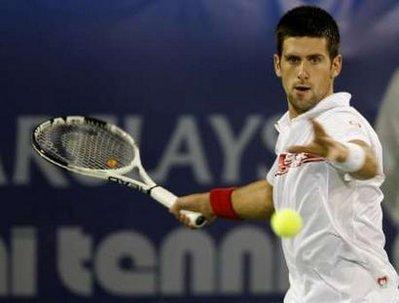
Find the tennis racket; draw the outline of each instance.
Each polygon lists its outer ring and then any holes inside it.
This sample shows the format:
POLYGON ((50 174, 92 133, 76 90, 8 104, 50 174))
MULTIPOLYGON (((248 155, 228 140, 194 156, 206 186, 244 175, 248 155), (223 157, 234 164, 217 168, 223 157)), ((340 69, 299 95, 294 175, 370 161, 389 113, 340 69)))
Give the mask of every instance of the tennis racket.
MULTIPOLYGON (((106 122, 92 118, 79 116, 68 116, 56 118, 43 122, 34 129, 32 136, 32 145, 41 157, 54 164, 75 173, 111 181, 132 188, 149 195, 167 208, 171 207, 177 199, 175 195, 155 183, 147 174, 141 163, 138 147, 133 138, 127 133, 116 126, 106 122), (125 175, 129 173, 131 177, 125 175)), ((202 227, 206 222, 205 217, 198 213, 187 211, 181 211, 188 217, 194 227, 202 227)))

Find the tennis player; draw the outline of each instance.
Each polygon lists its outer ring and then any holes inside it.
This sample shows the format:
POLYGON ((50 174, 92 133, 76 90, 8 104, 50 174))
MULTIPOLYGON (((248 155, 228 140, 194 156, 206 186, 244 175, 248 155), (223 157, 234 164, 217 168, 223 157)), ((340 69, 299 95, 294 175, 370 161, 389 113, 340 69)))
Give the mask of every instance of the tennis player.
POLYGON ((290 208, 299 212, 303 218, 304 226, 301 232, 293 238, 282 240, 283 249, 289 272, 290 287, 284 299, 285 303, 339 303, 348 302, 399 303, 398 277, 384 250, 385 238, 382 229, 382 212, 380 204, 383 198, 380 187, 384 179, 380 142, 372 127, 360 113, 350 106, 351 94, 344 92, 333 93, 334 80, 340 73, 342 66, 342 57, 339 53, 339 32, 336 22, 327 12, 317 7, 301 6, 286 13, 281 19, 276 30, 277 52, 274 56, 275 73, 281 80, 288 102, 288 110, 280 119, 276 125, 279 135, 275 148, 276 159, 265 180, 258 181, 238 188, 216 188, 207 193, 195 194, 179 198, 170 211, 181 221, 189 226, 187 218, 178 212, 183 209, 201 212, 210 220, 219 217, 234 219, 269 219, 275 209, 290 208))

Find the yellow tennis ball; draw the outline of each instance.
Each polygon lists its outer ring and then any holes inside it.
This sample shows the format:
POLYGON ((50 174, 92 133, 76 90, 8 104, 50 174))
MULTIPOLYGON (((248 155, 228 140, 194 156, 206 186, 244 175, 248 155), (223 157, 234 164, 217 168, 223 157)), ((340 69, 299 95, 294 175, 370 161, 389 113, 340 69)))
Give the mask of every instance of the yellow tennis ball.
POLYGON ((291 209, 283 209, 276 212, 272 215, 271 221, 271 225, 272 229, 275 233, 277 235, 283 238, 288 238, 297 235, 300 231, 302 227, 302 219, 299 213, 291 209))

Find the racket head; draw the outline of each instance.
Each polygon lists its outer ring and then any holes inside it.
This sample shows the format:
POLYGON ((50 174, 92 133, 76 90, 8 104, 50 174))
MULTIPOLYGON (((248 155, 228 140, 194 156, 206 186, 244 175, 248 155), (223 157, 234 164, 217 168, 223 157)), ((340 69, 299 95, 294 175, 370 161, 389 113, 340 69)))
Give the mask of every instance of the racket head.
POLYGON ((33 130, 32 137, 32 144, 34 149, 44 158, 54 164, 69 170, 83 174, 92 175, 106 175, 110 174, 119 175, 125 174, 140 164, 139 150, 133 138, 127 133, 115 125, 94 118, 81 116, 65 116, 51 119, 40 124, 33 130))

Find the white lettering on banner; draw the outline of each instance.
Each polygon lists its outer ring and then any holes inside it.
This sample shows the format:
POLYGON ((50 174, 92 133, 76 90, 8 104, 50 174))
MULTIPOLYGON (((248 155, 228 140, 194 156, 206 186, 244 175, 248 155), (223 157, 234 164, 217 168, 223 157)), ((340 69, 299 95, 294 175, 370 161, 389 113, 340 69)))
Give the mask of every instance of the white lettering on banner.
MULTIPOLYGON (((113 231, 94 245, 93 236, 84 232, 80 226, 59 227, 56 233, 56 246, 51 248, 57 252, 56 259, 59 282, 68 291, 76 296, 89 298, 95 296, 95 283, 111 296, 128 297, 158 296, 160 295, 182 297, 188 295, 206 296, 219 295, 239 295, 243 294, 262 295, 273 292, 286 291, 288 284, 286 268, 283 264, 280 244, 262 228, 245 224, 227 232, 218 246, 212 237, 204 231, 193 231, 180 227, 166 235, 158 248, 148 236, 133 230, 113 231)), ((9 246, 9 250, 4 240, 0 238, 0 297, 39 297, 37 283, 39 279, 37 267, 38 244, 35 227, 11 227, 9 246)), ((399 244, 395 241, 395 259, 399 254, 399 244)), ((49 264, 41 264, 45 269, 49 264)), ((43 249, 50 249, 47 245, 43 249)))
POLYGON ((10 244, 10 248, 8 251, 4 241, 0 241, 0 296, 11 296, 19 298, 24 297, 32 297, 38 294, 37 289, 37 240, 35 228, 26 226, 25 227, 11 228, 10 244))
POLYGON ((12 272, 12 294, 19 296, 31 296, 36 294, 37 290, 36 280, 37 272, 37 241, 34 227, 26 227, 24 228, 17 228, 12 230, 11 252, 12 251, 10 263, 12 267, 11 274, 12 272))
MULTIPOLYGON (((276 128, 275 130, 275 125, 280 116, 279 115, 276 115, 269 117, 265 122, 263 127, 261 131, 261 140, 264 146, 275 156, 275 145, 277 140, 278 134, 276 128)), ((257 169, 258 173, 258 177, 262 179, 266 178, 267 173, 269 169, 267 165, 265 164, 261 164, 263 165, 259 165, 257 169)))
MULTIPOLYGON (((89 298, 96 296, 94 285, 97 281, 102 290, 111 295, 129 297, 155 296, 159 295, 181 297, 188 295, 206 296, 221 295, 231 295, 235 296, 244 294, 261 295, 273 292, 285 292, 288 286, 287 273, 281 253, 280 245, 265 232, 263 228, 244 225, 231 230, 221 240, 220 246, 216 246, 213 238, 204 231, 192 231, 181 228, 172 231, 164 237, 158 252, 156 246, 148 236, 131 230, 114 231, 93 246, 92 236, 84 233, 81 227, 59 227, 57 233, 57 245, 53 247, 43 246, 46 251, 50 248, 57 252, 56 260, 59 282, 68 291, 76 296, 89 298), (123 265, 125 259, 131 262, 123 265), (244 290, 247 280, 248 289, 244 290)), ((38 284, 39 279, 38 274, 38 265, 48 268, 49 264, 37 264, 38 242, 36 228, 29 226, 11 228, 9 241, 0 238, 0 298, 28 298, 39 297, 38 284)), ((399 238, 395 237, 393 249, 393 263, 398 269, 399 247, 399 238)))
POLYGON ((196 231, 188 230, 183 227, 172 232, 164 238, 161 248, 160 257, 161 261, 160 268, 160 290, 162 294, 169 295, 184 295, 187 288, 186 281, 189 279, 185 275, 188 261, 186 256, 190 256, 191 282, 189 289, 190 293, 194 295, 208 295, 215 294, 216 290, 216 271, 215 264, 216 258, 215 245, 213 240, 205 231, 196 231))
POLYGON ((8 281, 8 268, 9 260, 7 248, 5 243, 0 239, 0 296, 4 296, 8 295, 9 284, 8 281))
POLYGON ((65 227, 59 229, 57 237, 58 241, 57 270, 60 278, 64 286, 73 293, 80 296, 89 296, 93 294, 93 274, 91 270, 85 266, 85 262, 91 261, 93 248, 92 247, 92 238, 88 235, 84 234, 79 227, 65 227))
MULTIPOLYGON (((208 163, 207 158, 211 156, 206 148, 201 137, 196 116, 184 115, 179 117, 170 137, 158 162, 150 174, 158 182, 165 182, 174 168, 186 167, 192 170, 194 181, 203 185, 209 185, 215 181, 208 163)), ((217 140, 215 146, 219 147, 223 158, 221 162, 223 165, 220 178, 222 183, 235 183, 240 181, 240 167, 246 151, 249 147, 255 136, 260 131, 261 139, 264 146, 271 151, 275 141, 274 124, 275 120, 274 116, 264 121, 260 115, 251 115, 245 118, 245 122, 238 134, 232 132, 233 127, 226 116, 218 115, 210 115, 208 121, 217 140)), ((67 188, 70 184, 65 172, 44 161, 31 149, 31 130, 38 124, 48 118, 44 116, 20 116, 17 121, 15 161, 12 176, 12 184, 8 181, 6 171, 0 160, 0 186, 19 185, 29 185, 31 181, 31 169, 34 165, 42 174, 51 186, 58 188, 67 188)), ((134 138, 140 143, 143 123, 143 117, 136 115, 128 115, 123 120, 122 128, 133 134, 134 138)), ((87 186, 97 186, 103 184, 103 181, 74 174, 70 176, 79 183, 87 186)), ((112 122, 118 122, 117 116, 93 114, 92 116, 112 122)), ((267 166, 262 164, 257 168, 259 177, 264 178, 267 166)))
POLYGON ((156 296, 160 294, 167 296, 204 295, 235 295, 245 293, 245 255, 250 256, 249 279, 249 293, 257 295, 262 294, 275 290, 272 285, 279 286, 279 268, 273 268, 272 264, 277 260, 275 251, 280 252, 275 246, 265 231, 260 228, 248 227, 237 227, 229 232, 223 241, 218 251, 213 239, 205 231, 191 231, 184 228, 179 228, 169 233, 163 240, 158 255, 154 245, 150 239, 143 235, 133 231, 117 231, 110 234, 95 247, 90 255, 91 237, 83 234, 80 228, 74 227, 62 228, 58 233, 58 270, 62 281, 69 291, 78 296, 89 297, 93 296, 93 285, 96 279, 105 291, 112 295, 128 297, 156 296), (121 266, 123 260, 128 260, 132 266, 121 266), (85 264, 94 262, 94 267, 88 268, 85 264), (236 287, 233 292, 232 286, 236 287))
POLYGON ((163 183, 167 178, 171 169, 176 167, 187 166, 191 166, 195 178, 199 184, 210 184, 213 180, 205 155, 197 124, 195 118, 191 116, 182 116, 178 119, 176 128, 172 136, 172 140, 167 144, 166 150, 161 158, 159 165, 155 170, 150 173, 156 181, 163 183), (183 152, 180 151, 182 147, 186 147, 187 151, 183 152))
POLYGON ((262 141, 264 144, 268 149, 270 151, 274 153, 275 151, 275 144, 277 140, 278 134, 277 130, 275 129, 275 125, 279 119, 281 115, 274 115, 272 116, 271 116, 267 119, 261 132, 261 137, 262 141))
POLYGON ((228 123, 226 117, 219 115, 214 115, 210 117, 210 122, 215 131, 216 135, 217 135, 222 147, 224 158, 224 163, 221 177, 223 182, 227 183, 231 183, 239 180, 240 172, 240 166, 243 152, 254 135, 262 121, 261 116, 257 115, 247 117, 243 129, 239 135, 235 139, 230 125, 228 123))
POLYGON ((272 269, 272 265, 274 262, 271 247, 273 247, 272 243, 269 237, 265 236, 264 230, 252 227, 243 227, 232 231, 224 238, 221 247, 222 254, 220 259, 221 261, 221 289, 224 294, 235 295, 240 294, 244 292, 243 276, 244 272, 245 257, 248 256, 250 267, 249 287, 251 293, 258 295, 267 293, 273 290, 271 283, 265 283, 265 281, 273 281, 275 274, 272 269))
POLYGON ((142 128, 143 120, 141 116, 135 115, 128 115, 125 120, 124 126, 127 133, 131 134, 134 139, 136 143, 140 147, 142 128))
POLYGON ((97 249, 95 260, 95 268, 99 284, 107 291, 111 294, 121 296, 134 296, 153 295, 155 292, 155 284, 156 280, 155 267, 156 254, 152 243, 147 237, 132 231, 123 231, 111 235, 101 242, 97 249), (127 269, 120 266, 121 260, 131 261, 131 265, 127 269))

